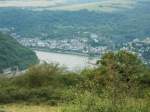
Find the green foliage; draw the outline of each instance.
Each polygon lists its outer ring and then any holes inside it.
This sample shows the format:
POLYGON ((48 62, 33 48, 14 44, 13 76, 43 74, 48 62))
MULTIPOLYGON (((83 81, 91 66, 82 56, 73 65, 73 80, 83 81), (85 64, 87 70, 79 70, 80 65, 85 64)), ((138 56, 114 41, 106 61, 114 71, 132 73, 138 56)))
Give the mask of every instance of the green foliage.
POLYGON ((56 77, 58 75, 63 74, 63 70, 59 69, 59 68, 57 64, 49 64, 51 65, 44 63, 46 64, 38 65, 34 66, 30 68, 29 69, 26 73, 27 74, 25 74, 27 78, 25 79, 29 82, 26 83, 30 85, 27 86, 32 87, 40 87, 45 86, 50 84, 53 79, 54 75, 56 77))
POLYGON ((78 94, 78 98, 75 98, 77 99, 73 101, 73 103, 65 105, 63 109, 62 107, 62 112, 71 112, 69 111, 74 112, 149 112, 150 108, 149 105, 150 107, 150 102, 147 100, 130 99, 126 99, 126 102, 124 103, 120 102, 122 103, 117 104, 117 108, 113 107, 115 106, 111 104, 110 100, 105 98, 101 98, 97 96, 94 94, 88 93, 90 92, 86 92, 83 94, 78 94))
POLYGON ((150 103, 150 91, 149 84, 150 80, 148 79, 149 75, 149 68, 144 65, 137 56, 132 54, 125 51, 120 51, 118 52, 105 54, 99 62, 97 68, 85 69, 79 73, 70 72, 66 71, 63 67, 61 67, 57 64, 46 64, 46 63, 30 67, 25 73, 19 76, 13 77, 3 77, 5 76, 0 77, 0 103, 24 102, 29 103, 35 103, 37 104, 42 103, 46 103, 52 105, 62 105, 62 112, 123 112, 149 112, 150 108, 149 109, 150 103))
POLYGON ((86 69, 81 73, 87 76, 87 80, 83 83, 82 83, 77 86, 77 90, 74 95, 75 97, 73 101, 62 109, 63 112, 70 112, 68 111, 77 112, 129 112, 147 112, 150 110, 149 106, 150 104, 149 100, 150 96, 144 96, 149 94, 149 89, 145 88, 144 84, 140 81, 147 78, 143 76, 150 76, 146 73, 150 73, 142 62, 137 56, 125 51, 118 51, 120 52, 112 53, 108 53, 103 56, 101 60, 102 61, 98 61, 99 66, 98 68, 94 70, 90 70, 86 69), (141 97, 141 94, 145 94, 145 95, 141 97))
POLYGON ((17 66, 21 69, 24 69, 30 66, 31 65, 36 64, 38 59, 37 58, 34 52, 29 49, 24 47, 17 42, 16 40, 9 36, 4 34, 0 33, 0 70, 10 67, 14 67, 17 66))
POLYGON ((112 86, 112 82, 117 84, 116 85, 117 87, 120 83, 122 88, 123 85, 129 89, 135 84, 138 84, 140 80, 144 75, 145 74, 144 71, 146 71, 145 66, 142 62, 137 56, 132 54, 125 51, 119 51, 121 52, 113 53, 108 53, 103 56, 101 60, 101 61, 98 62, 100 65, 97 71, 100 71, 97 77, 106 84, 109 84, 109 81, 112 86))
POLYGON ((74 86, 80 82, 83 79, 82 76, 77 75, 76 73, 68 72, 62 67, 61 67, 57 64, 49 64, 43 63, 45 64, 36 65, 29 68, 25 73, 19 76, 15 77, 8 78, 10 77, 0 77, 0 103, 6 103, 22 101, 22 102, 26 101, 27 102, 31 102, 35 103, 46 102, 52 105, 56 105, 59 102, 63 102, 63 100, 71 99, 70 98, 68 98, 72 96, 66 96, 65 94, 67 90, 68 89, 72 86, 74 86))
POLYGON ((100 63, 102 68, 105 69, 107 75, 112 75, 116 74, 120 75, 120 78, 125 81, 137 79, 141 76, 143 71, 141 70, 144 70, 144 65, 141 61, 137 56, 132 54, 125 51, 119 51, 121 52, 113 53, 109 53, 104 55, 101 60, 100 63))

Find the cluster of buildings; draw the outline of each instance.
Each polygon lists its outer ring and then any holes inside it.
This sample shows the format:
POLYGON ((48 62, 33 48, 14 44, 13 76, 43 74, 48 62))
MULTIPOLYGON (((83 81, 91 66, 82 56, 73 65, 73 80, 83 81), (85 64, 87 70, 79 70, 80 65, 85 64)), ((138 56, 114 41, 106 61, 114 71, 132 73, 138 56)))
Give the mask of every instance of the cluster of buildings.
MULTIPOLYGON (((91 40, 96 43, 100 43, 99 40, 99 38, 97 34, 88 32, 84 32, 84 34, 89 34, 89 37, 87 38, 85 38, 77 37, 73 35, 72 38, 68 39, 42 39, 38 37, 36 38, 24 38, 19 35, 13 31, 16 29, 13 27, 9 28, 0 28, 0 30, 1 32, 10 34, 10 36, 11 36, 18 40, 19 43, 27 47, 38 49, 43 48, 41 49, 46 49, 58 51, 65 51, 81 53, 85 54, 100 55, 105 53, 108 52, 108 47, 104 45, 92 46, 90 43, 91 40), (88 38, 90 37, 90 39, 88 38)), ((47 36, 47 34, 41 33, 42 38, 47 36)))
MULTIPOLYGON (((27 47, 38 49, 47 49, 55 51, 61 51, 65 52, 66 51, 71 53, 72 52, 85 54, 92 55, 101 55, 107 52, 115 50, 112 48, 111 50, 111 47, 106 45, 102 45, 99 43, 101 43, 97 34, 92 33, 88 32, 83 32, 90 34, 89 38, 82 38, 73 36, 73 38, 67 39, 49 39, 31 38, 23 38, 18 35, 15 33, 10 33, 11 36, 15 38, 23 45, 27 47), (94 43, 98 43, 98 45, 94 46, 91 43, 92 40, 94 43)), ((119 48, 115 49, 116 50, 126 50, 130 52, 138 54, 139 57, 143 59, 146 64, 150 64, 150 37, 145 38, 147 39, 141 40, 137 38, 132 41, 127 43, 122 44, 119 48)), ((12 26, 10 29, 6 28, 0 28, 0 31, 8 33, 9 32, 13 31, 14 29, 12 26)), ((45 34, 42 34, 42 36, 45 36, 45 34)))
POLYGON ((143 40, 135 39, 132 41, 128 43, 122 45, 124 46, 121 48, 121 50, 125 50, 130 51, 134 53, 138 54, 139 57, 143 59, 145 64, 150 64, 150 37, 147 37, 147 38, 143 40))
MULTIPOLYGON (((90 40, 87 38, 76 38, 72 39, 56 40, 49 39, 43 40, 38 39, 40 38, 20 38, 19 41, 21 44, 27 47, 34 48, 39 48, 53 50, 57 51, 61 51, 65 52, 66 51, 79 53, 91 55, 100 55, 105 54, 105 53, 113 50, 108 47, 109 46, 100 45, 96 46, 92 46, 90 43, 91 39, 96 43, 99 43, 99 41, 96 36, 96 35, 93 34, 92 38, 90 38, 90 40)), ((137 54, 139 57, 143 59, 146 64, 150 64, 150 39, 149 37, 143 40, 135 39, 133 41, 126 43, 122 44, 122 45, 119 50, 126 50, 133 53, 137 54)))
MULTIPOLYGON (((44 40, 40 40, 39 38, 22 38, 18 40, 20 41, 19 42, 23 45, 27 47, 34 48, 44 48, 52 50, 53 50, 70 51, 75 52, 87 54, 91 54, 95 55, 96 53, 96 55, 103 54, 108 50, 107 46, 99 46, 93 47, 91 44, 90 46, 89 42, 87 38, 78 39, 80 38, 75 39, 71 39, 57 40, 48 39, 44 40)), ((95 40, 93 41, 97 41, 99 40, 95 40)))

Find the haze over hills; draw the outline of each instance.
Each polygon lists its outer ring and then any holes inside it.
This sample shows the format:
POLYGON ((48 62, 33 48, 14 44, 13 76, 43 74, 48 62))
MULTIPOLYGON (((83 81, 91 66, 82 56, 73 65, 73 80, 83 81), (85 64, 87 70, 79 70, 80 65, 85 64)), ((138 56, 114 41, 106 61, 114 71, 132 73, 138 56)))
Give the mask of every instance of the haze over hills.
POLYGON ((20 69, 24 69, 28 67, 30 66, 28 65, 36 64, 37 62, 37 58, 34 52, 29 49, 24 47, 17 42, 16 40, 11 37, 5 34, 1 33, 0 34, 0 73, 1 71, 1 70, 6 69, 10 67, 10 68, 17 67, 20 69))
POLYGON ((14 7, 29 8, 33 8, 35 10, 64 10, 71 11, 84 9, 100 11, 107 11, 117 10, 121 8, 132 8, 135 6, 132 6, 138 2, 138 0, 124 0, 126 1, 120 0, 37 0, 27 0, 29 1, 21 0, 22 1, 16 0, 2 0, 4 1, 0 1, 0 7, 14 7))

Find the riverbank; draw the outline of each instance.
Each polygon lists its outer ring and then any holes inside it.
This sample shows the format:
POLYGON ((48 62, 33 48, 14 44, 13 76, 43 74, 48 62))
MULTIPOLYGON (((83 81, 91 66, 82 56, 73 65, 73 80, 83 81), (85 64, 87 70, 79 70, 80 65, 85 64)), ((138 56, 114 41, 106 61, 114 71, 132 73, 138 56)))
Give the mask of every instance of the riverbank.
POLYGON ((72 71, 81 70, 87 67, 91 67, 94 66, 99 58, 90 57, 77 55, 64 53, 58 53, 57 51, 57 53, 46 51, 39 50, 41 51, 34 50, 38 58, 42 63, 43 61, 49 63, 57 63, 61 65, 66 67, 69 70, 74 70, 72 71))
POLYGON ((49 52, 54 53, 67 54, 71 55, 84 56, 90 58, 97 58, 101 56, 98 55, 92 55, 90 56, 89 54, 76 52, 70 51, 56 50, 47 49, 43 48, 45 49, 39 48, 31 48, 32 50, 37 51, 49 52))

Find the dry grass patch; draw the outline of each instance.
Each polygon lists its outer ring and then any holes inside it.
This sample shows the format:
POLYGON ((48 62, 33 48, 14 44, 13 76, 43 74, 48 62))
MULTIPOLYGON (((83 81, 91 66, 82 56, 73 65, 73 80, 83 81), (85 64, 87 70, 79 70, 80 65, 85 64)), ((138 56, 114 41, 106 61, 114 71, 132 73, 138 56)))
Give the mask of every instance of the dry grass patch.
POLYGON ((48 105, 30 105, 16 104, 11 104, 7 105, 1 105, 0 108, 2 111, 3 112, 3 111, 6 112, 60 112, 60 109, 57 107, 52 107, 48 105))

